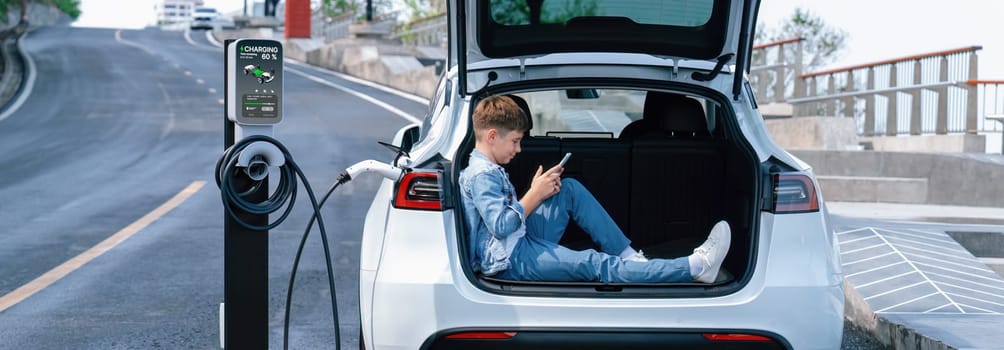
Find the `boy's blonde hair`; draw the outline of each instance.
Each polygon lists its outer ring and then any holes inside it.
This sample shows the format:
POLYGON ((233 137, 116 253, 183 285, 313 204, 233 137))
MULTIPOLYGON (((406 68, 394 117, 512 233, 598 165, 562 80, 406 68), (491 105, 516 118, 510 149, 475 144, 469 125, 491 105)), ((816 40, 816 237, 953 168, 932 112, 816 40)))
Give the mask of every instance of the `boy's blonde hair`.
POLYGON ((497 129, 500 134, 504 135, 511 131, 517 131, 522 132, 527 130, 528 124, 523 111, 515 102, 511 97, 500 95, 488 97, 480 101, 474 110, 473 121, 476 139, 481 140, 486 132, 491 129, 497 129))

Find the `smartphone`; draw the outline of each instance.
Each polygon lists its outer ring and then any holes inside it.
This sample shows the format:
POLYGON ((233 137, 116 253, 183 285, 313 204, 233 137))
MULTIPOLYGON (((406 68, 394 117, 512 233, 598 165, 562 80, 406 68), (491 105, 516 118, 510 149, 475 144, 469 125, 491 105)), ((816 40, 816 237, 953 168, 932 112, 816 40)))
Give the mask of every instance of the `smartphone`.
POLYGON ((569 152, 565 154, 565 155, 562 159, 558 165, 562 167, 565 167, 565 165, 573 153, 569 152))

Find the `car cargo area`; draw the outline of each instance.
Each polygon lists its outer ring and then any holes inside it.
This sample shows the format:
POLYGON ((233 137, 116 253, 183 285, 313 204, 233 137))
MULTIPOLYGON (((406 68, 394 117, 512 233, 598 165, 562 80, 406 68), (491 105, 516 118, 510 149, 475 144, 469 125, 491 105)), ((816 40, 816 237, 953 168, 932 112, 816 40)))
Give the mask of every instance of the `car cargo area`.
MULTIPOLYGON (((753 252, 752 247, 756 233, 758 164, 740 135, 730 111, 715 101, 688 94, 638 90, 576 89, 519 93, 532 117, 532 128, 525 134, 521 144, 522 151, 505 168, 518 193, 526 192, 538 165, 548 168, 558 163, 565 153, 572 152, 562 177, 578 180, 595 196, 636 248, 650 258, 672 258, 688 255, 705 240, 713 224, 725 219, 732 227, 732 244, 723 268, 723 275, 716 284, 601 285, 597 283, 552 283, 508 281, 482 276, 479 280, 489 288, 505 291, 557 291, 575 287, 603 292, 620 292, 631 290, 654 292, 669 292, 682 286, 734 290, 742 285, 752 269, 753 252)), ((569 226, 560 244, 575 250, 597 249, 586 233, 573 223, 569 226)))

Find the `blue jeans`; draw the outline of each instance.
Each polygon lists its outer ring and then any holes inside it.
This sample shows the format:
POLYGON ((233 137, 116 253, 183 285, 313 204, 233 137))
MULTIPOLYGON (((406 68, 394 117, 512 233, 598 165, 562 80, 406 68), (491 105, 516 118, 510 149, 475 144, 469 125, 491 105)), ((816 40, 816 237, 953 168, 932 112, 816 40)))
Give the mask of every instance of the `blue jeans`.
POLYGON ((527 235, 519 241, 510 258, 511 268, 500 272, 499 276, 506 279, 530 281, 569 281, 619 283, 646 283, 691 282, 692 278, 687 257, 672 259, 652 259, 648 262, 625 261, 616 256, 629 246, 630 242, 609 215, 586 188, 575 179, 562 179, 561 192, 544 201, 526 220, 527 235), (604 253, 593 250, 576 251, 558 245, 570 219, 575 221, 592 239, 604 253))

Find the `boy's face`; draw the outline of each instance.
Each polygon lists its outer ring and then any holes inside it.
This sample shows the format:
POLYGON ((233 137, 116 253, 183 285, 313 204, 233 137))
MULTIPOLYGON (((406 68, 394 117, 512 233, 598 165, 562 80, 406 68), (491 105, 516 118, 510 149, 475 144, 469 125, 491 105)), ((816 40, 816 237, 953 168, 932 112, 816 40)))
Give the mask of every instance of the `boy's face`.
POLYGON ((509 131, 503 134, 499 129, 491 129, 487 135, 489 148, 491 153, 490 155, 496 163, 501 165, 508 164, 521 150, 520 145, 523 134, 523 131, 509 131))

